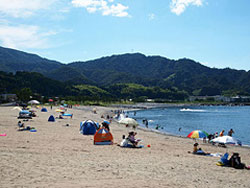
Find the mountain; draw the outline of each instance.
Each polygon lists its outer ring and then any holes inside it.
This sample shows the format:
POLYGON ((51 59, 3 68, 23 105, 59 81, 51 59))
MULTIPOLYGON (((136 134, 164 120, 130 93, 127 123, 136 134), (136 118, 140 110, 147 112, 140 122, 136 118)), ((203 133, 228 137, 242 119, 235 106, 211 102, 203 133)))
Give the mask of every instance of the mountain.
POLYGON ((10 72, 14 73, 20 71, 32 72, 36 72, 40 73, 49 78, 60 81, 64 81, 63 82, 67 81, 71 83, 84 84, 94 84, 95 83, 91 81, 86 78, 86 76, 79 71, 66 65, 56 61, 46 59, 34 54, 24 52, 12 49, 0 47, 0 71, 6 72, 10 72))
MULTIPOLYGON (((103 88, 118 88, 122 86, 113 86, 117 84, 137 84, 147 87, 157 87, 174 92, 175 88, 180 91, 184 91, 191 95, 204 95, 239 94, 250 95, 250 73, 243 70, 209 68, 193 60, 184 58, 178 60, 174 60, 159 56, 148 56, 138 53, 115 55, 104 57, 90 61, 80 62, 76 62, 65 64, 39 57, 39 56, 11 49, 0 47, 0 71, 9 72, 23 71, 32 72, 38 72, 51 79, 60 81, 72 85, 78 85, 85 84, 92 85, 103 88)), ((132 88, 125 85, 121 87, 132 88)))
POLYGON ((120 83, 132 83, 141 84, 145 86, 158 86, 165 89, 167 88, 176 87, 181 90, 185 90, 191 95, 195 94, 198 95, 219 95, 228 90, 245 91, 250 93, 249 87, 250 83, 248 79, 250 73, 242 70, 222 69, 210 68, 192 60, 184 58, 177 60, 173 60, 159 56, 146 56, 139 53, 134 54, 115 55, 85 62, 76 62, 68 64, 68 66, 84 72, 87 78, 103 86, 120 83))
POLYGON ((41 73, 45 73, 49 71, 55 70, 62 66, 62 64, 56 61, 49 60, 45 58, 43 58, 37 55, 20 51, 12 49, 0 47, 0 71, 8 72, 12 72, 14 73, 18 71, 37 72, 41 73))

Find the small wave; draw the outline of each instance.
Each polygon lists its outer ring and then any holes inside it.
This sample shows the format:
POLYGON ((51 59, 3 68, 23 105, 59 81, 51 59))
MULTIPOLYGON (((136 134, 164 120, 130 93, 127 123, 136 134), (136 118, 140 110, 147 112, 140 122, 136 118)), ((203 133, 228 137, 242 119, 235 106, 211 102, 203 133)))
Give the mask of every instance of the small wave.
POLYGON ((147 122, 154 122, 154 120, 150 120, 147 122))
POLYGON ((204 112, 207 110, 196 109, 182 108, 184 109, 180 109, 180 111, 185 112, 204 112))

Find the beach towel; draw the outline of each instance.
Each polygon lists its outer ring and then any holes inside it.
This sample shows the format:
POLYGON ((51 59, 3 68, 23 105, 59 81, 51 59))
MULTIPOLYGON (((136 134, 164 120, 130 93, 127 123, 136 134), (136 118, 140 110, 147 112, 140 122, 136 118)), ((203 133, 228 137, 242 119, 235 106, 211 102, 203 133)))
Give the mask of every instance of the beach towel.
POLYGON ((68 114, 64 113, 64 114, 61 115, 64 116, 70 116, 71 118, 72 114, 68 114))
POLYGON ((7 134, 5 132, 4 134, 0 134, 0 136, 7 136, 7 134))
POLYGON ((138 148, 137 149, 145 147, 143 146, 145 145, 141 145, 135 146, 131 144, 127 144, 126 146, 117 145, 123 148, 136 148, 134 149, 138 148))
POLYGON ((30 127, 28 126, 25 128, 17 130, 20 131, 24 131, 36 132, 36 131, 34 127, 30 127), (34 130, 35 130, 35 131, 34 131, 34 130))

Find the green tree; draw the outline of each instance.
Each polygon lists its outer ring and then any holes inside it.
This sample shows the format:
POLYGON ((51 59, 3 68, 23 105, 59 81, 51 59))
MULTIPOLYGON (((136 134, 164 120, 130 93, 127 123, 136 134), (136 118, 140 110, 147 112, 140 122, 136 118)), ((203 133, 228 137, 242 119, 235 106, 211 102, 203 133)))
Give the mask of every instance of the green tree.
POLYGON ((18 99, 24 102, 28 102, 30 99, 31 94, 32 96, 32 90, 29 88, 22 88, 21 90, 16 93, 18 98, 20 98, 18 99))

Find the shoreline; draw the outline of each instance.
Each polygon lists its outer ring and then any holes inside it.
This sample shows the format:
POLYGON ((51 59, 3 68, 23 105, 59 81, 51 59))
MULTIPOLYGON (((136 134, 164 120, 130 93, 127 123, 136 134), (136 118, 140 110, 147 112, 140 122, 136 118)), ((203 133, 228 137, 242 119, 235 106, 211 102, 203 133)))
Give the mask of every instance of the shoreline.
POLYGON ((136 109, 145 109, 158 108, 175 107, 195 106, 250 106, 250 104, 248 103, 212 103, 176 103, 162 103, 144 102, 140 102, 142 103, 128 104, 112 104, 107 106, 118 108, 131 109, 135 108, 136 109))

